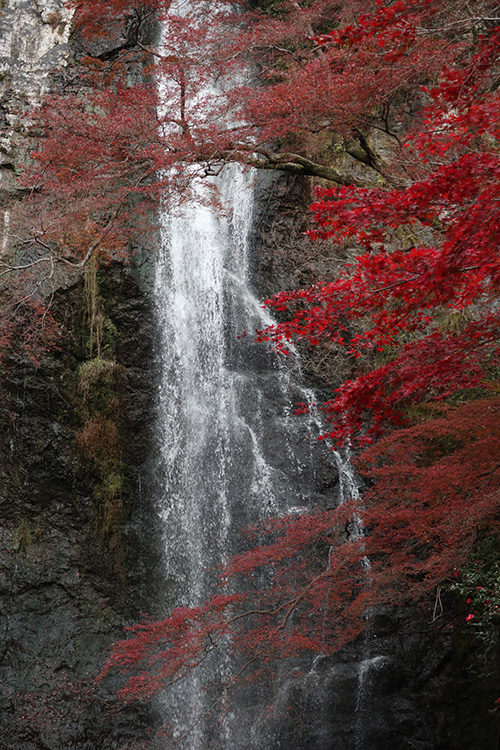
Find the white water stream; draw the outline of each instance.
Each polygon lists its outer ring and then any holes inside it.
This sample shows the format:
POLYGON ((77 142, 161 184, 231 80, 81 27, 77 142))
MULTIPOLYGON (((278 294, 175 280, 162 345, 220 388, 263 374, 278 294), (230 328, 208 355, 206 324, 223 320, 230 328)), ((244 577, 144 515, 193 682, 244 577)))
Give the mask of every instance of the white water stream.
MULTIPOLYGON (((209 595, 221 563, 245 544, 242 529, 269 515, 325 504, 324 487, 333 488, 340 468, 343 492, 351 478, 325 445, 316 441, 321 427, 316 417, 293 417, 294 404, 305 400, 305 392, 296 381, 299 369, 292 356, 286 362, 253 343, 253 331, 272 322, 267 312, 262 309, 251 285, 250 241, 254 209, 253 175, 234 165, 226 167, 216 181, 225 210, 221 212, 193 201, 185 204, 181 213, 166 200, 162 214, 162 248, 156 269, 156 293, 161 341, 162 375, 160 398, 160 430, 162 490, 159 505, 165 538, 164 573, 169 607, 201 604, 209 595), (238 337, 245 330, 249 336, 238 337)), ((189 750, 257 750, 271 746, 272 726, 255 716, 274 699, 269 695, 253 691, 252 706, 232 706, 224 716, 208 712, 214 695, 201 686, 223 674, 228 665, 223 658, 208 664, 205 671, 170 690, 164 700, 164 717, 180 747, 189 750)), ((164 98, 169 96, 169 86, 159 87, 164 98)), ((328 504, 336 501, 327 490, 328 504)))
MULTIPOLYGON (((156 288, 162 336, 161 433, 164 493, 160 503, 165 535, 165 565, 172 606, 201 604, 208 595, 221 563, 243 543, 242 529, 267 515, 307 506, 314 495, 316 454, 327 451, 316 442, 317 427, 293 416, 293 403, 301 399, 288 367, 279 359, 253 344, 252 335, 238 339, 238 334, 260 328, 270 321, 249 284, 249 240, 253 217, 253 192, 250 175, 236 166, 227 167, 219 181, 222 200, 228 208, 224 214, 195 203, 186 206, 183 215, 170 214, 165 206, 161 257, 157 265, 156 288)), ((211 698, 203 693, 199 679, 195 677, 166 697, 168 721, 177 726, 173 733, 182 736, 195 724, 184 745, 192 750, 253 747, 236 727, 241 719, 227 715, 222 727, 212 718, 197 720, 209 706, 211 698)), ((216 669, 225 670, 223 662, 216 669)))
MULTIPOLYGON (((300 418, 293 416, 294 403, 314 400, 312 392, 300 386, 300 371, 296 357, 280 358, 253 344, 251 332, 270 322, 269 316, 260 306, 250 283, 250 240, 254 209, 251 176, 236 166, 226 167, 218 182, 226 210, 224 214, 195 203, 185 206, 183 216, 164 210, 162 252, 157 266, 156 289, 162 335, 161 432, 163 491, 160 505, 165 537, 165 570, 171 606, 201 604, 210 594, 220 564, 244 545, 242 529, 270 514, 279 514, 340 501, 357 495, 356 483, 349 463, 317 439, 323 428, 315 410, 300 418), (317 486, 325 483, 325 476, 331 478, 326 497, 317 486), (249 331, 249 336, 238 338, 241 331, 249 331), (334 487, 337 476, 340 495, 334 487)), ((269 702, 280 705, 289 700, 286 682, 272 686, 273 695, 253 689, 252 707, 234 705, 225 715, 206 714, 215 696, 202 687, 224 673, 228 665, 223 656, 165 696, 165 717, 181 747, 191 750, 258 750, 265 746, 272 747, 272 722, 261 719, 269 702)), ((358 700, 362 700, 365 672, 360 668, 358 700)))

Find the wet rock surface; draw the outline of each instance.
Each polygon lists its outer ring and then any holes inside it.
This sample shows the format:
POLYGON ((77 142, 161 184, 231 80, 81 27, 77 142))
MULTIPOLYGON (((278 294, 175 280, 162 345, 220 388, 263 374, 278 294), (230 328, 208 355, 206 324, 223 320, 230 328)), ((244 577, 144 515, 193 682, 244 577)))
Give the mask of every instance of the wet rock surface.
POLYGON ((119 533, 111 533, 102 523, 102 496, 95 492, 100 480, 94 468, 83 459, 74 437, 81 423, 82 397, 78 390, 78 370, 83 360, 81 339, 82 283, 64 291, 56 301, 57 313, 71 333, 63 339, 60 350, 44 357, 39 369, 27 360, 12 360, 4 370, 0 388, 0 486, 0 616, 1 622, 0 709, 5 719, 0 746, 6 750, 20 750, 112 747, 123 747, 124 739, 137 739, 146 729, 136 711, 117 710, 108 699, 110 685, 97 687, 92 682, 102 664, 107 646, 122 635, 123 626, 138 618, 151 594, 147 581, 154 545, 147 482, 144 478, 151 453, 151 427, 148 416, 153 411, 154 389, 153 333, 151 303, 127 271, 117 265, 102 271, 101 289, 109 316, 117 330, 116 360, 121 369, 112 397, 117 410, 124 469, 122 500, 124 509, 119 533))

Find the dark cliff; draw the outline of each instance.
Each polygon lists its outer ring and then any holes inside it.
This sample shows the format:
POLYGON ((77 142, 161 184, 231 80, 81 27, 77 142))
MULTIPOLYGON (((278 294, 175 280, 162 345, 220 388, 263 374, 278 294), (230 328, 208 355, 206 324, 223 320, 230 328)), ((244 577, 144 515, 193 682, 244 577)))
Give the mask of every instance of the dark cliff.
MULTIPOLYGON (((156 543, 149 485, 155 390, 154 316, 152 299, 138 269, 114 262, 98 270, 94 265, 81 275, 59 275, 53 282, 51 309, 59 329, 57 347, 43 354, 36 365, 22 349, 3 359, 0 376, 0 542, 0 710, 2 717, 0 748, 7 750, 125 747, 147 734, 152 721, 136 710, 117 709, 106 687, 94 684, 108 646, 122 635, 124 626, 136 620, 152 599, 150 577, 156 543)), ((61 3, 29 2, 0 5, 0 96, 1 100, 0 197, 3 231, 2 254, 9 257, 14 239, 9 236, 11 209, 24 196, 15 181, 23 157, 25 130, 21 112, 51 86, 62 85, 65 67, 77 50, 70 38, 70 13, 61 3)), ((23 339, 22 323, 18 335, 23 339)))
POLYGON ((114 367, 95 372, 89 388, 89 362, 86 342, 84 286, 82 281, 56 296, 56 312, 64 330, 59 350, 43 357, 39 368, 24 358, 13 358, 3 367, 1 389, 0 469, 2 480, 1 513, 0 611, 2 616, 1 707, 5 720, 1 747, 15 750, 37 748, 71 748, 122 747, 126 739, 139 737, 142 731, 138 713, 116 712, 103 690, 93 684, 107 647, 122 634, 123 626, 137 618, 151 596, 146 574, 154 545, 154 527, 146 477, 149 471, 154 387, 153 335, 151 303, 127 270, 115 264, 101 272, 100 285, 107 327, 113 334, 106 353, 114 367), (93 458, 88 458, 85 439, 92 441, 93 458))

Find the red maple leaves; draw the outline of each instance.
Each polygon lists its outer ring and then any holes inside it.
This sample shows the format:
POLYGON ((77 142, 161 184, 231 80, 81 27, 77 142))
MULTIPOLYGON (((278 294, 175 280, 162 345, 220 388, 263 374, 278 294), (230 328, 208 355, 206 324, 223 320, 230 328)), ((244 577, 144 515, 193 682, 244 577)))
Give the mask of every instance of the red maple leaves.
POLYGON ((146 620, 131 628, 128 638, 116 644, 99 679, 117 667, 127 675, 121 694, 128 700, 143 699, 190 672, 223 647, 238 655, 234 673, 227 674, 227 682, 255 680, 277 658, 293 657, 305 651, 332 653, 366 628, 366 611, 372 606, 406 606, 419 601, 425 591, 432 590, 465 561, 478 535, 496 528, 499 505, 500 473, 500 402, 498 398, 458 406, 431 407, 421 422, 406 430, 394 433, 363 453, 357 463, 363 475, 374 483, 364 495, 362 507, 350 501, 331 510, 287 517, 268 522, 258 529, 260 544, 230 560, 221 576, 221 586, 238 586, 239 594, 221 593, 200 607, 175 609, 163 622, 146 620), (353 529, 353 517, 358 530, 362 527, 369 532, 363 535, 353 529), (261 576, 269 568, 272 576, 261 576))
POLYGON ((490 386, 490 364, 498 355, 498 298, 500 275, 498 255, 500 162, 497 150, 500 107, 497 91, 489 87, 497 71, 495 55, 500 39, 497 29, 491 30, 457 69, 447 69, 428 93, 431 102, 405 143, 418 165, 401 186, 380 188, 335 187, 318 190, 318 201, 312 205, 315 223, 312 238, 354 243, 364 249, 336 280, 306 290, 279 293, 266 303, 278 311, 290 310, 290 320, 268 328, 260 337, 273 340, 282 348, 289 339, 303 339, 313 346, 330 346, 332 342, 345 348, 347 354, 358 358, 369 352, 385 352, 390 361, 342 385, 324 410, 335 425, 330 435, 340 442, 358 440, 365 445, 391 424, 401 424, 410 402, 445 397, 459 389, 490 386), (361 322, 361 331, 352 333, 352 322, 361 322))
MULTIPOLYGON (((195 173, 211 173, 229 160, 329 178, 337 185, 317 189, 311 238, 357 251, 340 276, 305 289, 282 292, 267 301, 282 320, 258 335, 286 351, 288 341, 300 340, 314 347, 342 349, 353 362, 352 375, 324 406, 331 439, 365 447, 358 466, 371 483, 361 506, 349 502, 334 510, 281 519, 266 526, 267 542, 230 561, 222 577, 236 583, 237 594, 221 593, 201 607, 173 611, 163 622, 142 622, 115 648, 107 667, 136 671, 123 688, 127 697, 148 696, 166 682, 179 679, 224 644, 246 655, 249 673, 277 657, 314 649, 327 653, 362 631, 370 605, 415 603, 462 562, 479 536, 495 531, 499 505, 500 457, 498 373, 500 190, 498 60, 500 34, 494 1, 420 0, 275 3, 269 11, 242 11, 233 24, 221 3, 216 25, 171 16, 164 44, 144 68, 168 86, 173 99, 155 116, 156 90, 148 83, 125 85, 131 63, 148 50, 141 29, 153 10, 165 16, 169 7, 152 1, 135 10, 120 0, 105 4, 90 1, 77 5, 80 22, 100 34, 104 24, 124 14, 129 32, 113 63, 88 58, 92 82, 88 96, 54 96, 41 109, 38 124, 45 136, 32 177, 42 194, 71 197, 83 244, 76 257, 86 258, 90 246, 84 230, 90 215, 100 233, 112 226, 117 248, 127 240, 127 200, 137 209, 166 189, 182 199, 195 173), (202 94, 202 87, 233 69, 252 71, 258 58, 259 80, 202 94), (252 574, 263 568, 273 569, 264 587, 252 583, 252 574), (369 531, 365 536, 348 532, 352 519, 369 531), (95 86, 101 81, 110 86, 105 97, 95 86), (452 395, 459 406, 443 403, 452 395), (283 151, 272 150, 278 139, 283 151)), ((57 245, 61 238, 52 225, 44 229, 43 240, 57 245)))

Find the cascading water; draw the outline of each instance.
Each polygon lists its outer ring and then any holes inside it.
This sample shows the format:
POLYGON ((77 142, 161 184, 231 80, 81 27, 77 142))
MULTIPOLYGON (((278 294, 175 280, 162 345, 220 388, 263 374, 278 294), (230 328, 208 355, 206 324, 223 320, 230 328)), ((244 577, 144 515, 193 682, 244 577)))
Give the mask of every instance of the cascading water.
MULTIPOLYGON (((318 453, 324 453, 323 462, 330 457, 310 432, 312 425, 293 417, 293 403, 300 399, 300 391, 293 384, 292 372, 276 357, 253 345, 252 336, 237 338, 243 330, 253 331, 269 322, 249 284, 249 241, 253 215, 253 192, 250 175, 236 166, 226 167, 218 182, 226 212, 221 213, 195 202, 186 206, 182 215, 170 215, 166 206, 163 217, 162 250, 157 269, 156 288, 162 336, 161 433, 164 494, 160 504, 165 533, 165 566, 172 606, 200 604, 208 595, 219 565, 242 544, 241 530, 256 519, 314 503, 318 453)), ((185 743, 191 749, 251 747, 247 732, 238 739, 236 727, 240 722, 228 716, 223 729, 210 728, 210 719, 197 720, 210 707, 195 676, 165 700, 169 723, 176 725, 173 733, 182 736, 193 726, 185 743)), ((334 473, 333 462, 326 472, 334 473)))
MULTIPOLYGON (((317 418, 293 416, 293 404, 304 400, 305 391, 299 386, 297 361, 290 357, 287 362, 253 344, 253 331, 271 322, 252 289, 250 274, 250 241, 254 208, 253 175, 234 165, 225 167, 216 181, 224 211, 219 211, 200 202, 186 202, 180 212, 166 201, 162 212, 162 250, 157 264, 156 287, 162 358, 159 425, 162 494, 158 501, 165 537, 164 575, 167 583, 168 607, 200 604, 210 595, 219 567, 229 555, 242 549, 244 527, 268 516, 313 506, 336 503, 337 469, 334 456, 316 439, 321 429, 317 418), (246 330, 250 336, 238 336, 246 330)), ((256 711, 245 705, 234 705, 222 721, 209 711, 214 698, 201 686, 217 680, 227 667, 223 656, 169 691, 163 702, 165 720, 181 747, 191 750, 258 750, 274 746, 272 721, 256 720, 256 711)), ((274 696, 254 688, 252 696, 253 709, 280 702, 280 685, 273 685, 274 696)), ((168 97, 171 91, 168 85, 160 85, 161 97, 168 97)))

